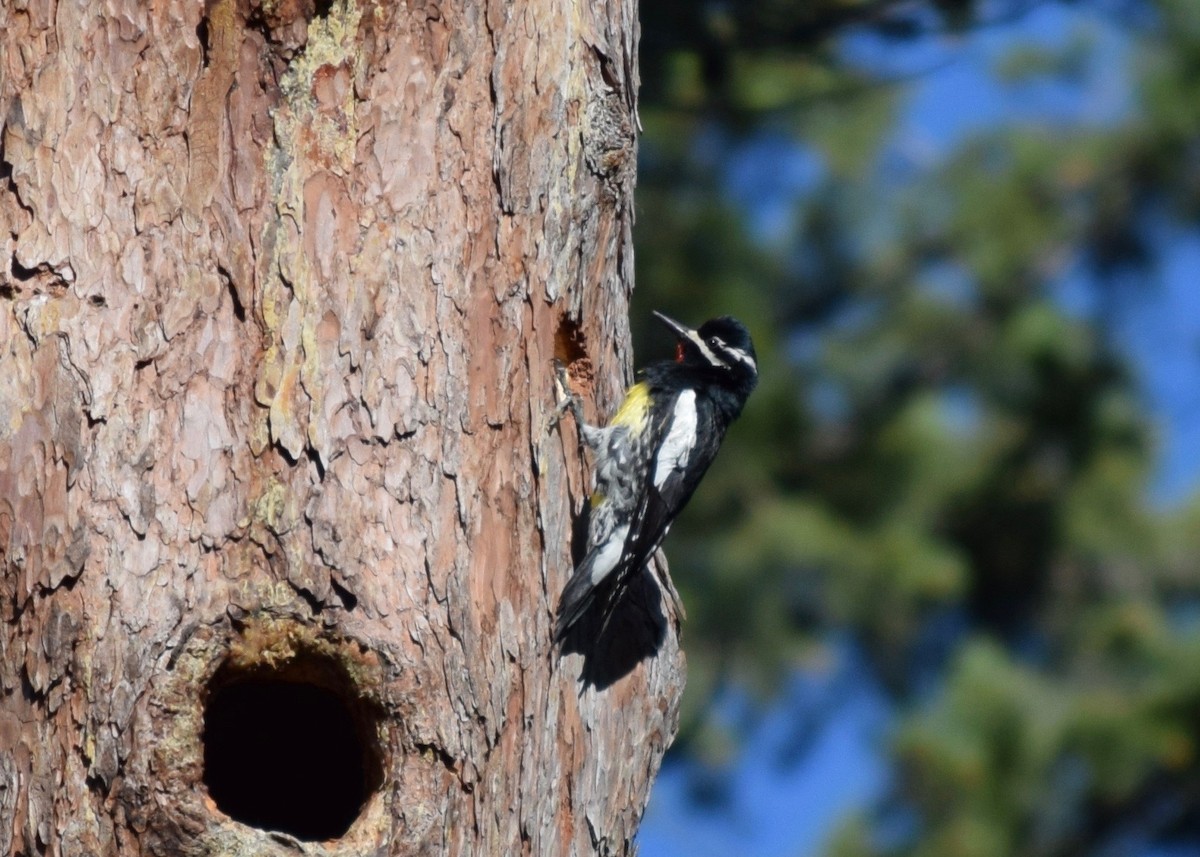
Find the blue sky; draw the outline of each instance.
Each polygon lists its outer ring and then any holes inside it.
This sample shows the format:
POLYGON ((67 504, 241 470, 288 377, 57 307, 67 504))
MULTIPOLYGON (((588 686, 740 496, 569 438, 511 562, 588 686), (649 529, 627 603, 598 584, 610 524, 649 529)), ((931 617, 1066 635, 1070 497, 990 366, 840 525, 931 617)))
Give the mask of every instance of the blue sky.
MULTIPOLYGON (((865 809, 884 793, 890 776, 884 752, 892 712, 848 643, 830 641, 831 659, 824 669, 798 675, 750 731, 722 783, 728 800, 715 804, 697 804, 690 791, 698 772, 687 761, 667 764, 657 782, 639 836, 642 857, 790 857, 816 853, 846 813, 865 809), (825 715, 801 754, 788 763, 781 760, 796 731, 795 724, 817 708, 825 715)), ((1087 7, 1046 2, 1018 20, 983 27, 961 37, 939 37, 898 46, 858 33, 842 43, 848 57, 891 78, 915 76, 887 155, 889 162, 920 171, 950 153, 965 137, 1012 119, 1037 123, 1106 124, 1125 118, 1137 105, 1126 70, 1133 58, 1119 22, 1087 7), (994 73, 1016 47, 1032 42, 1050 50, 1083 45, 1082 60, 1068 78, 1001 82, 994 73)), ((1159 506, 1180 503, 1195 490, 1200 469, 1200 287, 1200 235, 1163 225, 1153 227, 1157 262, 1115 313, 1114 342, 1134 359, 1150 411, 1160 429, 1158 473, 1149 498, 1159 506)), ((820 179, 820 161, 782 136, 767 136, 741 149, 727 167, 727 190, 747 211, 757 229, 768 241, 783 235, 796 198, 820 179)), ((1081 274, 1071 271, 1060 285, 1060 300, 1069 311, 1086 316, 1097 312, 1081 274)), ((739 706, 732 697, 721 704, 739 706)))
MULTIPOLYGON (((694 773, 685 762, 667 765, 659 778, 639 836, 642 857, 688 856, 693 857, 729 857, 733 855, 768 857, 814 853, 830 832, 832 826, 848 812, 882 794, 887 782, 887 767, 880 750, 891 712, 884 693, 871 682, 853 647, 839 641, 831 645, 825 669, 797 676, 747 737, 739 757, 727 773, 727 801, 712 807, 697 806, 691 795, 694 773), (822 712, 813 734, 797 734, 800 712, 822 712)), ((725 705, 739 705, 737 700, 725 700, 725 705)))

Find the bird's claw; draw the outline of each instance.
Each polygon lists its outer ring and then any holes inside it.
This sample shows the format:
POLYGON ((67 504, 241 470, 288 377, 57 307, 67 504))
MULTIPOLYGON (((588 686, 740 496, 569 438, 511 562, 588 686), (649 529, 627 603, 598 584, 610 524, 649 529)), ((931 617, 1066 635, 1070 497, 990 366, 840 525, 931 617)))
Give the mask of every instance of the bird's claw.
POLYGON ((571 388, 566 365, 556 357, 553 362, 555 373, 555 392, 557 404, 549 419, 549 429, 556 427, 566 412, 571 411, 578 421, 580 403, 579 396, 571 388))

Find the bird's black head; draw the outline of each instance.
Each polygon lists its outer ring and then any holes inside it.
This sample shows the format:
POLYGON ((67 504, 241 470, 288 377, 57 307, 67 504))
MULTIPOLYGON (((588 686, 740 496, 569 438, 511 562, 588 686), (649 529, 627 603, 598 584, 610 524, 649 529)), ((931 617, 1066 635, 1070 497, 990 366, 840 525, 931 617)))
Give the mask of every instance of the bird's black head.
POLYGON ((707 321, 697 330, 693 330, 656 311, 655 316, 675 333, 678 338, 676 362, 704 372, 709 379, 738 396, 740 406, 757 384, 757 366, 755 350, 748 330, 741 322, 730 316, 724 316, 707 321))

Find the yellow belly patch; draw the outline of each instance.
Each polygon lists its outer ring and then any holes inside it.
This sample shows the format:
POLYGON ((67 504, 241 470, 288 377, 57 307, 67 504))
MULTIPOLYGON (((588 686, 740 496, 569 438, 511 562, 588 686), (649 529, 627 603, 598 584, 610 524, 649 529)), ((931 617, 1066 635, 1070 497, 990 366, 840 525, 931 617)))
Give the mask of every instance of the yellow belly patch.
POLYGON ((644 382, 632 386, 627 390, 624 400, 610 422, 610 426, 622 425, 628 427, 632 434, 640 434, 647 424, 649 408, 651 404, 648 385, 644 382))

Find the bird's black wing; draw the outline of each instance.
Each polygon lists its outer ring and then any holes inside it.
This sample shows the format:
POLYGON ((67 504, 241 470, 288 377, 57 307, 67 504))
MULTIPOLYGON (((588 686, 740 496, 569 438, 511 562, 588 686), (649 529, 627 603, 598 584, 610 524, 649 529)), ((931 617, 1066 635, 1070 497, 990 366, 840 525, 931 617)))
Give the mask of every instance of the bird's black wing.
POLYGON ((660 410, 651 429, 655 432, 657 454, 647 470, 644 490, 640 492, 641 502, 633 519, 620 562, 612 575, 615 585, 607 601, 607 612, 611 611, 636 573, 640 572, 663 541, 672 522, 691 497, 716 455, 720 445, 722 432, 697 430, 699 426, 714 425, 711 400, 686 390, 682 395, 694 403, 695 417, 685 455, 674 456, 677 448, 667 441, 673 428, 678 428, 680 396, 676 396, 671 405, 660 410))

